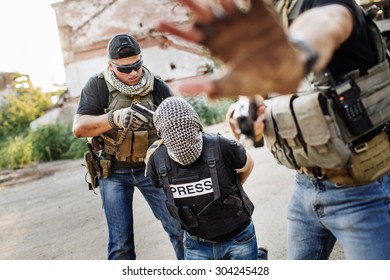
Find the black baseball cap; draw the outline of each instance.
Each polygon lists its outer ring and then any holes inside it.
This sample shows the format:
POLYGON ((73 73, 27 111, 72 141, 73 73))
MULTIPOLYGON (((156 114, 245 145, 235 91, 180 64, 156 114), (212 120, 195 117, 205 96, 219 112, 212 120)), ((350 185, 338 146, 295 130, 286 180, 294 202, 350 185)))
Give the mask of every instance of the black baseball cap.
POLYGON ((109 41, 107 49, 109 59, 114 59, 123 58, 139 54, 141 53, 140 47, 138 43, 135 39, 135 38, 129 35, 125 34, 120 34, 116 35, 109 41))

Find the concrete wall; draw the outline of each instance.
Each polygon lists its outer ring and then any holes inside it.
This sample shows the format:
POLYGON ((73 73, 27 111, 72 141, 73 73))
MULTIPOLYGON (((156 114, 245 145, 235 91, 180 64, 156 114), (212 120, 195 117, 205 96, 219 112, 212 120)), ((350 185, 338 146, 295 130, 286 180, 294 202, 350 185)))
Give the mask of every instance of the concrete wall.
POLYGON ((163 19, 180 22, 188 20, 188 11, 174 1, 170 0, 67 0, 53 4, 57 20, 60 35, 67 81, 70 97, 77 97, 89 77, 101 71, 107 65, 106 48, 109 38, 118 33, 127 33, 132 35, 140 42, 145 66, 164 79, 172 80, 190 77, 199 74, 200 69, 211 62, 204 58, 202 49, 198 46, 181 41, 176 38, 169 38, 155 30, 156 23, 163 19))

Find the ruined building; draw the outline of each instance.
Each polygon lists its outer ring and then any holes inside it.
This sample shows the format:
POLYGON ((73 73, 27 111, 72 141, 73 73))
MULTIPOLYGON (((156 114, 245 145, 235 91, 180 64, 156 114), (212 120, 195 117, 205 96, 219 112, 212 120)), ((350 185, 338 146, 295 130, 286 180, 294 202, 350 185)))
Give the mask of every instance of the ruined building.
POLYGON ((156 23, 163 19, 171 21, 184 22, 190 19, 187 10, 175 1, 169 0, 66 0, 52 5, 55 10, 61 42, 67 81, 70 96, 77 98, 80 94, 81 89, 89 77, 97 73, 107 65, 106 48, 109 39, 114 35, 120 33, 127 33, 133 35, 140 43, 143 54, 144 65, 157 75, 167 81, 189 78, 196 76, 205 69, 209 69, 210 61, 205 59, 203 50, 198 46, 166 36, 155 30, 156 23))

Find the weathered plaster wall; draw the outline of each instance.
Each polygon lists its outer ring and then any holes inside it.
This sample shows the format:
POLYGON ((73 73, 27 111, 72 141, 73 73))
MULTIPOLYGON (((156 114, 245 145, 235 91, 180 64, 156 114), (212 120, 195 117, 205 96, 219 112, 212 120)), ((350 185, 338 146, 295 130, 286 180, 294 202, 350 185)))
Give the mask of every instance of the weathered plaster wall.
POLYGON ((155 30, 156 23, 163 19, 180 22, 188 20, 188 14, 186 9, 171 0, 66 0, 52 5, 56 14, 63 52, 64 62, 69 92, 72 97, 77 97, 88 78, 98 72, 106 66, 106 47, 110 38, 117 33, 128 33, 136 37, 142 47, 145 66, 164 79, 173 80, 197 75, 199 68, 210 62, 203 58, 201 49, 197 46, 172 38, 168 38, 155 30))

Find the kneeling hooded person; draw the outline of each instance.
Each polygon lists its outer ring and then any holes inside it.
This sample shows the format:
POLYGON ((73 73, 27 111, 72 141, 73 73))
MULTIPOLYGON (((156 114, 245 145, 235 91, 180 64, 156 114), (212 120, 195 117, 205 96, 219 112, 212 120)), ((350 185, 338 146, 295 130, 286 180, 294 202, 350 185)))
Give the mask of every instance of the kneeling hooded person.
MULTIPOLYGON (((149 156, 147 163, 147 173, 155 187, 163 187, 167 198, 166 204, 172 216, 180 222, 185 232, 185 259, 258 259, 258 252, 255 230, 251 218, 254 207, 243 189, 242 185, 253 169, 253 160, 242 145, 232 139, 227 138, 215 133, 205 133, 199 117, 193 107, 184 99, 180 97, 169 97, 162 102, 155 112, 153 120, 161 140, 150 147, 149 156), (213 248, 218 245, 218 253, 213 252, 213 248)), ((262 251, 262 258, 266 258, 266 252, 262 251)))

